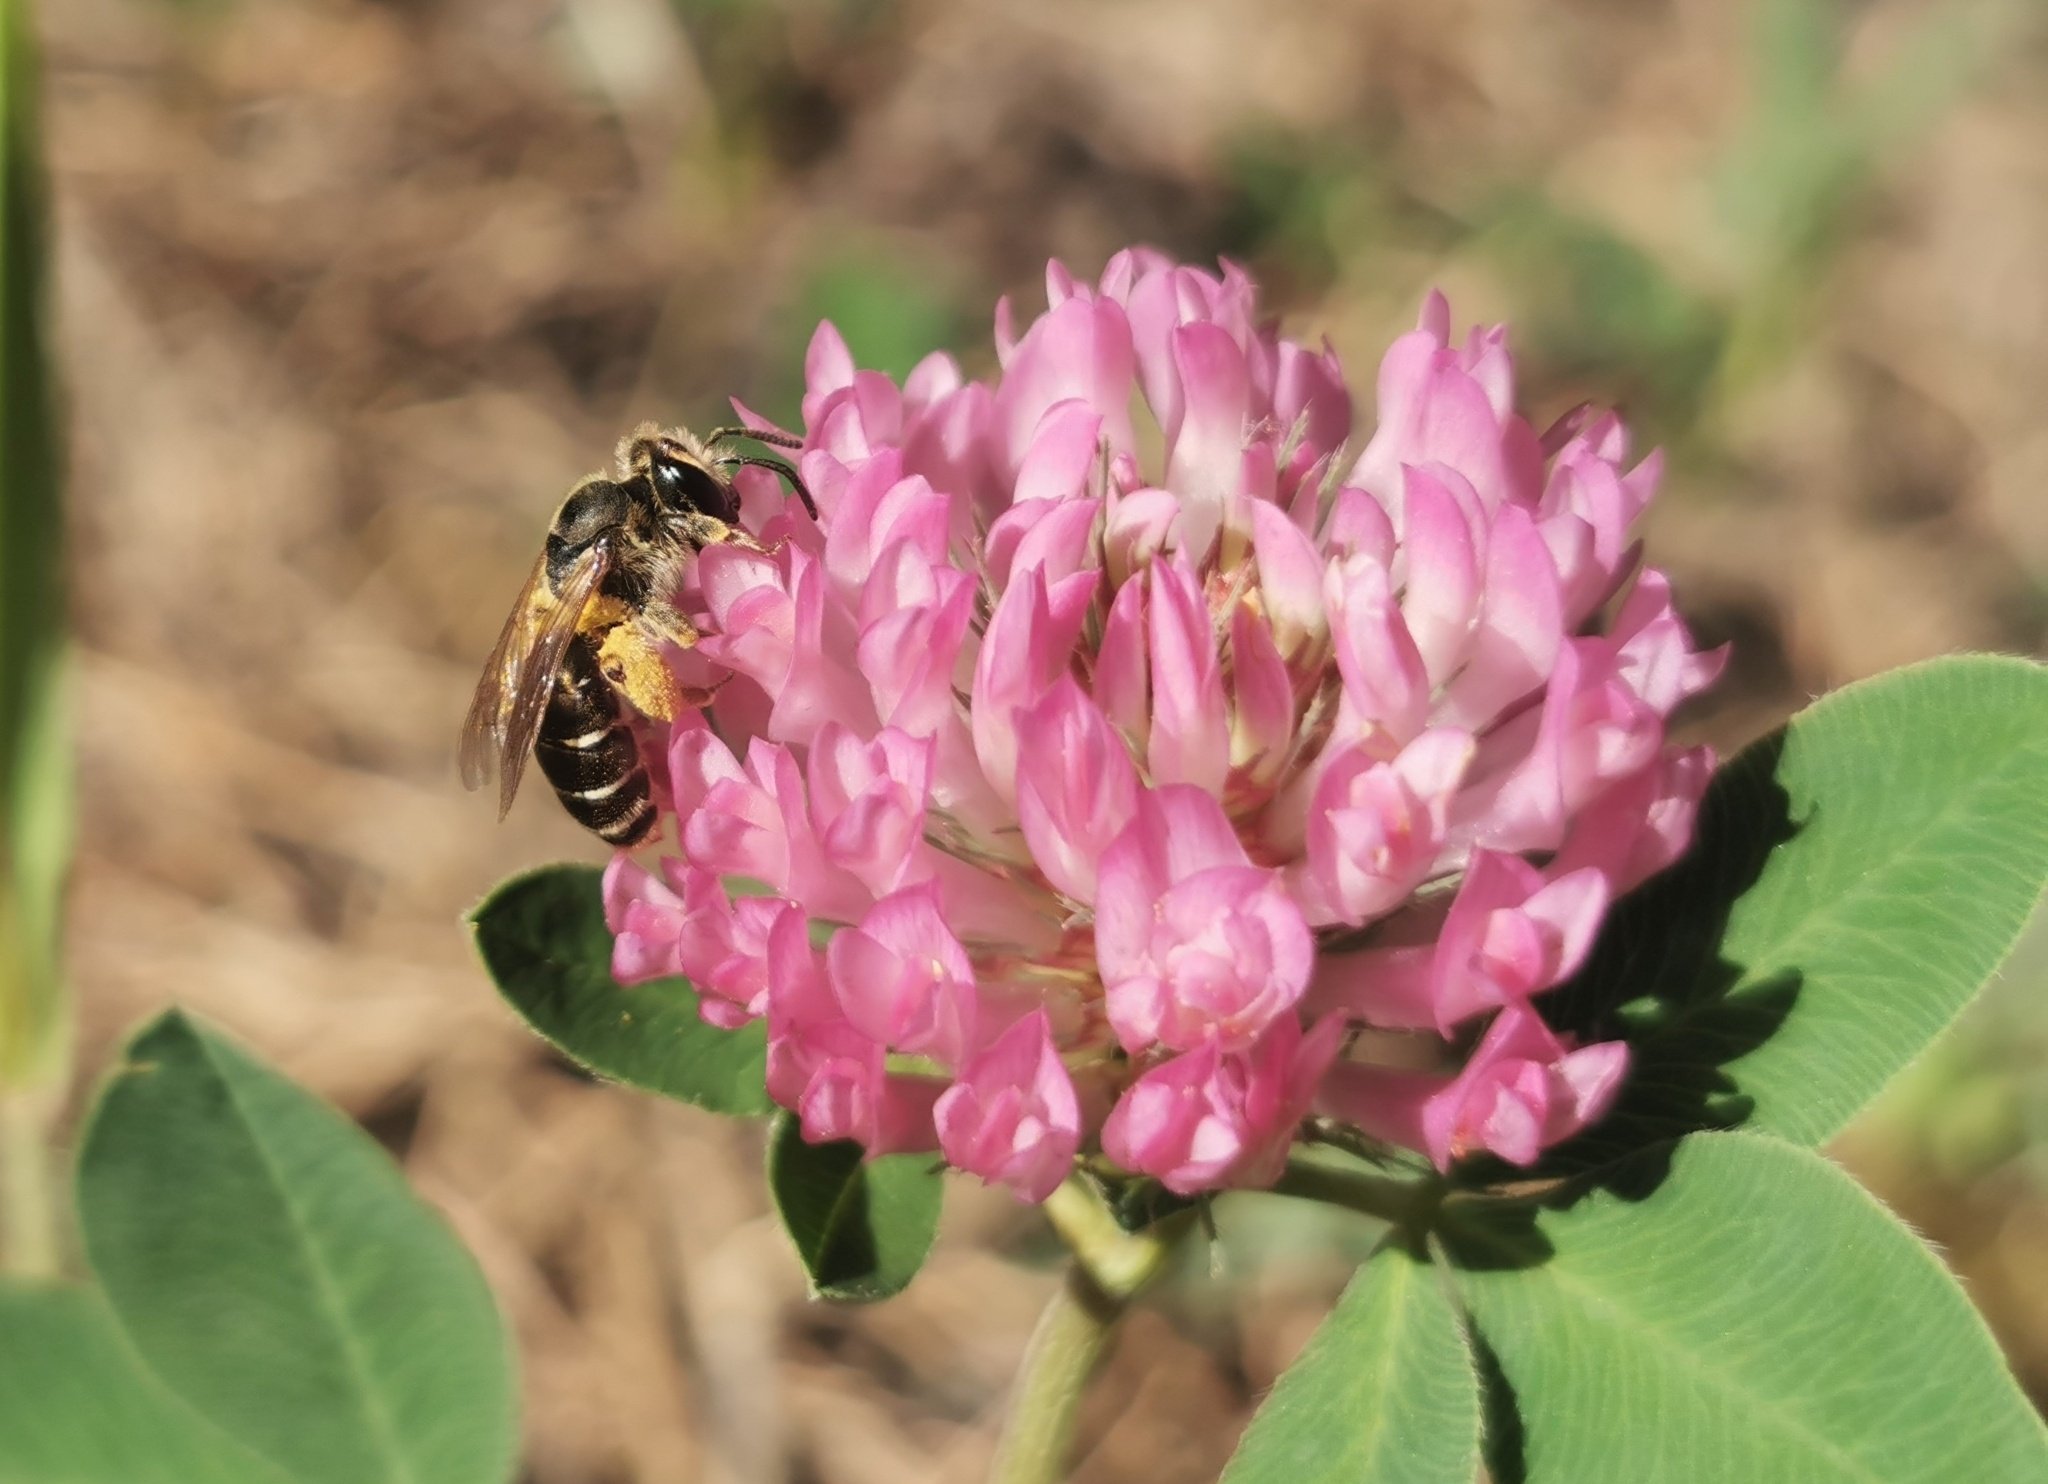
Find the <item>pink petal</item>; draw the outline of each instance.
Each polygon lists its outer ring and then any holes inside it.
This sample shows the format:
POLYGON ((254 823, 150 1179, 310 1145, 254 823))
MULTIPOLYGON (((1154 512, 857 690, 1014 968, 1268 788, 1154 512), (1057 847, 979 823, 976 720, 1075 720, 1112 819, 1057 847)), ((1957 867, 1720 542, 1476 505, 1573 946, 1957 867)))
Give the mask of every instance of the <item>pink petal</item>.
POLYGON ((1055 503, 1049 514, 1031 524, 1018 541, 1004 578, 1005 585, 1023 571, 1042 570, 1049 581, 1058 581, 1085 570, 1092 555, 1092 535, 1102 502, 1094 499, 1073 499, 1055 503))
POLYGON ((1246 605, 1239 605, 1232 614, 1231 643, 1232 706, 1229 761, 1233 769, 1247 769, 1253 783, 1264 784, 1274 780, 1290 759, 1297 707, 1293 679, 1270 630, 1246 605))
POLYGON ((1471 640, 1480 600, 1479 553, 1475 546, 1472 516, 1477 513, 1477 497, 1460 475, 1444 466, 1405 466, 1404 474, 1407 580, 1400 607, 1431 685, 1442 685, 1463 660, 1471 640))
POLYGON ((810 342, 805 355, 805 390, 803 413, 806 426, 813 426, 818 422, 817 409, 829 395, 851 385, 855 370, 853 359, 844 339, 829 321, 821 321, 810 342))
POLYGON ((1242 348, 1226 330, 1214 324, 1190 323, 1173 330, 1170 347, 1180 384, 1182 413, 1176 422, 1163 424, 1168 440, 1168 484, 1182 496, 1184 537, 1188 552, 1198 557, 1206 551, 1221 524, 1224 504, 1245 446, 1250 407, 1248 377, 1242 348))
POLYGON ((1350 436, 1352 429, 1352 399, 1336 354, 1326 345, 1320 354, 1292 341, 1282 341, 1278 350, 1276 377, 1272 395, 1274 423, 1283 433, 1301 427, 1303 449, 1319 456, 1338 449, 1350 436))
POLYGON ((1001 598, 984 636, 975 671, 972 695, 972 723, 975 748, 990 784, 1004 799, 1014 799, 1018 742, 1016 714, 1033 704, 1069 664, 1094 595, 1097 576, 1090 570, 1048 583, 1042 570, 1024 574, 1001 598))
POLYGON ((1023 833, 1039 866, 1055 889, 1084 904, 1094 900, 1097 862, 1135 813, 1139 785, 1136 771, 1121 740, 1071 677, 1061 676, 1037 704, 1019 716, 1019 729, 1035 741, 1020 754, 1018 769, 1018 813, 1023 833))
POLYGON ((1305 1034, 1292 1018, 1279 1021, 1259 1044, 1244 1052, 1226 1056, 1208 1045, 1152 1067, 1127 1088, 1102 1128, 1103 1150, 1125 1168, 1153 1176, 1182 1195, 1233 1185, 1268 1185, 1278 1176, 1294 1132, 1333 1060, 1344 1027, 1329 1019, 1305 1034))
POLYGON ((1473 739, 1457 729, 1435 729, 1415 739, 1393 762, 1380 762, 1364 749, 1350 749, 1322 775, 1309 816, 1306 860, 1300 865, 1297 885, 1312 922, 1361 924, 1394 910, 1433 870, 1445 842, 1450 802, 1474 753, 1473 739))
POLYGON ((1438 1026, 1445 1030, 1478 1012, 1514 1003, 1558 983, 1576 971, 1590 947, 1611 895, 1608 882, 1596 869, 1575 870, 1547 883, 1535 868, 1514 857, 1481 850, 1474 853, 1463 884, 1447 918, 1436 958, 1432 988, 1438 1026))
POLYGON ((1534 1164, 1541 1150, 1564 1140, 1601 1118, 1610 1107, 1625 1075, 1629 1053, 1622 1043, 1604 1043, 1574 1051, 1525 1006, 1510 1006, 1499 1013, 1461 1073, 1428 1099, 1420 1114, 1425 1147, 1440 1169, 1447 1169, 1455 1159, 1482 1149, 1523 1167, 1534 1164))
POLYGON ((1205 792, 1182 784, 1141 793, 1135 818, 1103 857, 1097 896, 1096 953, 1105 986, 1107 1015, 1127 1049, 1138 1051, 1155 1042, 1181 1050, 1208 1041, 1231 1047, 1246 1045, 1301 998, 1314 964, 1314 942, 1275 872, 1251 865, 1219 803, 1205 792))
POLYGON ((1359 725, 1404 743, 1421 731, 1429 709, 1429 688, 1421 657, 1391 594, 1385 570, 1361 558, 1353 558, 1328 572, 1325 595, 1330 608, 1337 663, 1344 685, 1346 702, 1359 725))
POLYGON ((837 723, 828 723, 814 740, 808 761, 809 796, 823 854, 834 864, 856 876, 876 895, 886 894, 905 880, 914 849, 922 841, 925 799, 930 785, 934 751, 931 740, 886 728, 866 743, 837 723))
POLYGON ((1013 498, 1019 502, 1038 499, 1065 500, 1080 497, 1101 461, 1103 416, 1086 401, 1076 400, 1055 404, 1042 418, 1018 467, 1013 498))
POLYGON ((930 598, 908 603, 871 621, 863 630, 857 648, 858 667, 868 682, 878 718, 913 735, 934 735, 956 712, 952 689, 955 664, 973 615, 974 585, 967 575, 945 567, 934 572, 924 569, 935 584, 930 598))
POLYGON ((1437 715, 1446 722, 1479 731, 1506 706, 1538 690, 1550 674, 1563 643, 1561 597, 1550 553, 1527 510, 1512 506, 1496 511, 1487 549, 1483 604, 1471 637, 1465 667, 1450 684, 1437 715))
POLYGON ((935 886, 925 883, 902 890, 877 902, 855 927, 844 928, 832 937, 825 956, 832 988, 848 1021, 872 1040, 896 1050, 957 1064, 973 1040, 977 1001, 972 963, 945 923, 935 886))
POLYGON ((1219 660, 1209 613, 1194 573, 1178 560, 1150 568, 1149 649, 1153 710, 1146 752, 1152 776, 1159 783, 1191 783, 1220 794, 1230 764, 1229 717, 1225 706, 1219 660))
POLYGON ((957 1079, 939 1099, 933 1113, 941 1149, 950 1163, 991 1183, 1010 1186, 1022 1201, 1043 1202, 1069 1173, 1081 1138, 1081 1115, 1073 1084, 1057 1054, 1046 1013, 1041 1009, 1021 1019, 962 1067, 957 1079))
POLYGON ((933 351, 921 359, 906 377, 903 386, 903 399, 908 406, 921 409, 937 404, 961 389, 964 380, 958 362, 945 351, 933 351))
POLYGON ((1281 653, 1291 656, 1318 648, 1329 631, 1321 593, 1326 562, 1309 539, 1277 506, 1257 501, 1251 506, 1252 534, 1258 563, 1260 596, 1281 653))
POLYGON ((1179 544, 1180 502, 1178 496, 1164 489, 1144 488, 1134 490, 1115 502, 1107 519, 1102 539, 1104 566, 1112 582, 1122 587, 1161 553, 1179 544))
POLYGON ((1027 451, 1044 414, 1057 403, 1078 398, 1102 417, 1102 432, 1114 449, 1129 448, 1131 440, 1128 406, 1133 370, 1130 330, 1121 307, 1110 301, 1072 298, 1050 310, 1027 330, 1008 362, 996 398, 996 414, 1013 470, 1027 451))
POLYGON ((1335 556, 1341 558, 1360 558, 1384 570, 1391 568, 1395 557, 1397 542, 1393 522, 1387 510, 1373 495, 1355 486, 1347 485, 1338 489, 1331 503, 1324 545, 1335 556))

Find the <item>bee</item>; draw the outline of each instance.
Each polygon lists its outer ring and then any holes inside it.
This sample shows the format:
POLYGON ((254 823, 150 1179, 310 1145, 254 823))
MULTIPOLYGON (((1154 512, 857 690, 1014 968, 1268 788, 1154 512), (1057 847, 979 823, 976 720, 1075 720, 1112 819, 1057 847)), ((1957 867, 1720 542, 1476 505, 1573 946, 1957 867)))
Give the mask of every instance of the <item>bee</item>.
POLYGON ((718 428, 704 438, 647 423, 635 428, 617 446, 617 478, 592 474, 573 487, 553 519, 545 545, 484 667, 460 733, 460 766, 465 785, 473 791, 497 775, 500 818, 511 808, 530 752, 571 816, 613 846, 632 847, 650 838, 657 818, 648 775, 620 699, 651 720, 670 722, 685 708, 708 705, 712 693, 681 687, 663 659, 666 647, 691 648, 700 635, 672 600, 685 566, 703 548, 720 543, 767 550, 741 526, 732 473, 741 466, 767 467, 785 478, 815 520, 818 511, 796 470, 784 459, 743 453, 732 446, 742 437, 785 449, 800 446, 797 437, 745 428, 718 428))

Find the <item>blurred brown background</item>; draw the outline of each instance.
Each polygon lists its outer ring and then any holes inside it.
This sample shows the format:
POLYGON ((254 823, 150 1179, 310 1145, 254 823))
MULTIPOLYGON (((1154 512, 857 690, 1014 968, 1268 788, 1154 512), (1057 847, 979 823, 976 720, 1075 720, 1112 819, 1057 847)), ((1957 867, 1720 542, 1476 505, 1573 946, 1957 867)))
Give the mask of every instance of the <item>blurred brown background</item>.
MULTIPOLYGON (((59 351, 70 389, 83 817, 71 936, 82 1093, 124 1026, 173 998, 218 1020, 373 1128, 479 1255, 516 1329, 524 1364, 528 1475, 535 1483, 945 1480, 976 1477, 1047 1277, 1034 1221, 1004 1198, 956 1188, 938 1255, 905 1297, 863 1313, 814 1306, 763 1207, 756 1133, 578 1079, 517 1025, 472 962, 459 917, 495 878, 522 864, 599 853, 536 788, 503 827, 455 782, 451 744, 470 685, 562 492, 635 419, 715 420, 729 392, 786 415, 810 325, 832 315, 866 362, 899 371, 938 342, 986 369, 994 295, 1035 306, 1046 256, 1088 273, 1130 241, 1248 261, 1295 332, 1331 335, 1360 384, 1433 283, 1463 320, 1511 317, 1537 422, 1584 397, 1620 402, 1674 462, 1648 537, 1702 633, 1738 644, 1730 682, 1696 727, 1737 744, 1824 688, 1944 649, 2041 650, 2048 595, 2048 12, 2033 4, 1788 0, 1439 0, 1439 4, 1110 0, 45 0, 46 128, 58 227, 59 351)), ((2038 1397, 2048 1399, 2048 948, 2031 945, 1969 1020, 1838 1151, 1945 1249, 2038 1397)), ((1226 1201, 1215 1272, 1191 1272, 1132 1324, 1089 1406, 1085 1481, 1211 1479, 1255 1399, 1303 1340, 1371 1235, 1352 1217, 1226 1201)))

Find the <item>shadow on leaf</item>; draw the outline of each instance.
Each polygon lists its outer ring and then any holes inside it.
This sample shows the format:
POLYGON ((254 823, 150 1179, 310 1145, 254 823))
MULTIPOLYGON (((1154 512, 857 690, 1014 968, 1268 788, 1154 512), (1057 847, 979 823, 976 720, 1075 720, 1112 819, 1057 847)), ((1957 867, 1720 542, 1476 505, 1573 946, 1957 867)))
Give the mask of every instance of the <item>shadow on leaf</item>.
MULTIPOLYGON (((1760 878, 1771 855, 1802 828, 1775 776, 1784 745, 1782 733, 1755 744, 1717 775, 1702 805, 1695 847, 1679 863, 1617 904, 1581 973, 1540 1001, 1546 1020, 1584 1042, 1619 1038, 1630 1042, 1631 1072, 1615 1108, 1600 1124, 1549 1152, 1534 1172, 1479 1161, 1461 1173, 1460 1184, 1470 1185, 1584 1174, 1696 1130, 1737 1128, 1754 1106, 1728 1068, 1772 1039, 1790 1015, 1801 993, 1802 977, 1795 969, 1746 982, 1746 967, 1721 957, 1720 948, 1736 904, 1760 878)), ((1625 1198, 1638 1199, 1656 1187, 1642 1173, 1653 1161, 1631 1163, 1625 1198)), ((1608 1187, 1598 1178, 1573 1188, 1608 1187)))
POLYGON ((878 1256, 869 1207, 870 1196, 861 1146, 848 1140, 797 1147, 793 1159, 803 1169, 800 1177, 791 1181, 784 1207, 814 1285, 826 1291, 870 1278, 877 1265, 878 1256))
POLYGON ((1492 1484, 1524 1484, 1527 1478, 1526 1433, 1517 1392, 1506 1373, 1495 1350, 1475 1327, 1468 1330, 1481 1396, 1484 1459, 1492 1484))

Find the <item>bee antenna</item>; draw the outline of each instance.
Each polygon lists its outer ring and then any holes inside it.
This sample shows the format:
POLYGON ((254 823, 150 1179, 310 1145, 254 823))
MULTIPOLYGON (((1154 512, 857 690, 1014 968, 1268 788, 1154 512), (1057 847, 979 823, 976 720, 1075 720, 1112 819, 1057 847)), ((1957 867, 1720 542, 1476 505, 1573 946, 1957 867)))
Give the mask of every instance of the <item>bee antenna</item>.
POLYGON ((722 457, 718 462, 723 466, 743 466, 766 468, 784 477, 798 496, 815 522, 819 517, 819 512, 814 500, 796 469, 786 461, 772 457, 737 455, 722 457))
POLYGON ((705 438, 706 445, 715 446, 738 439, 748 439, 772 446, 787 448, 800 448, 804 439, 799 435, 782 432, 778 430, 757 428, 746 426, 728 426, 712 430, 705 438))

